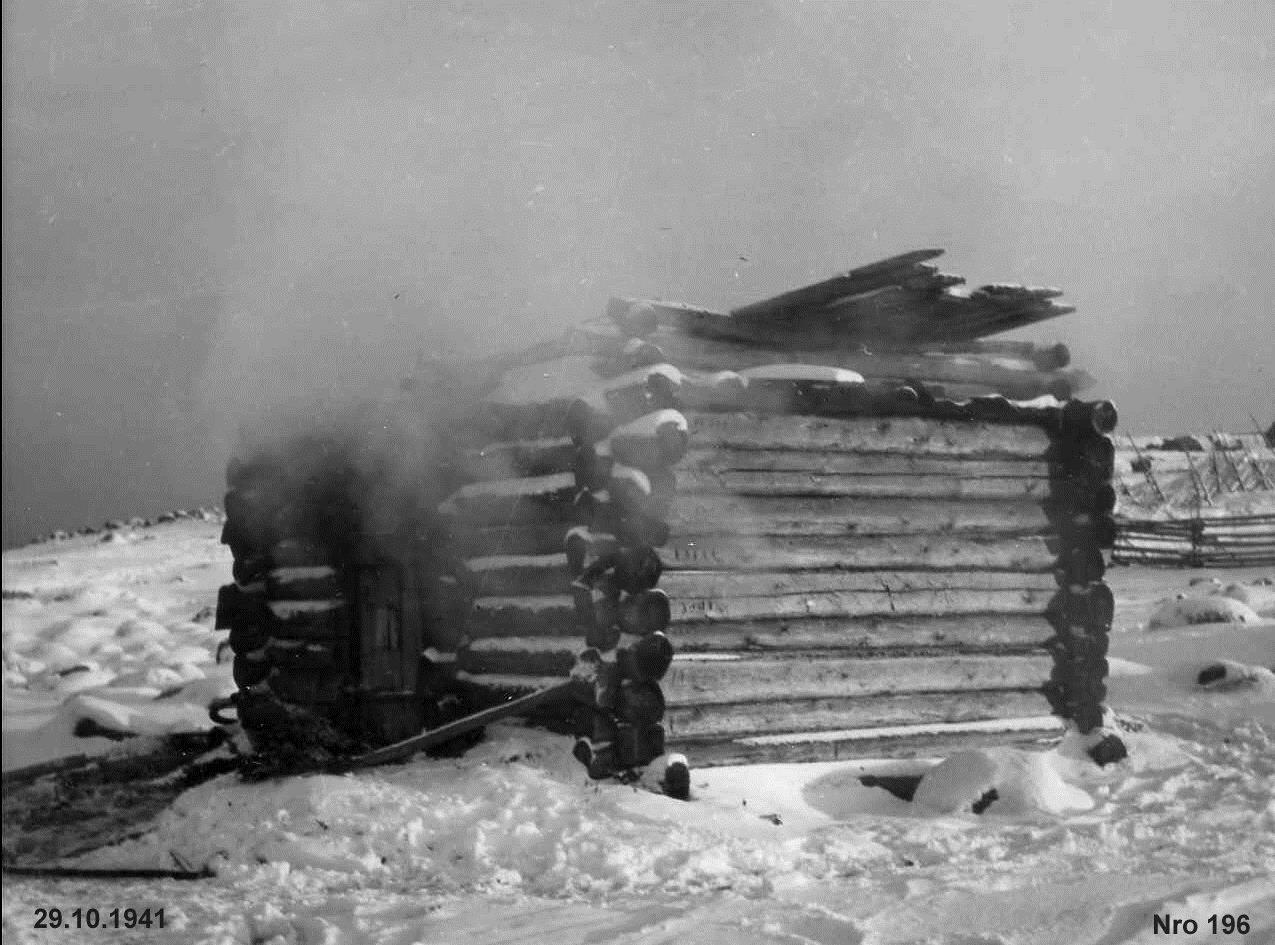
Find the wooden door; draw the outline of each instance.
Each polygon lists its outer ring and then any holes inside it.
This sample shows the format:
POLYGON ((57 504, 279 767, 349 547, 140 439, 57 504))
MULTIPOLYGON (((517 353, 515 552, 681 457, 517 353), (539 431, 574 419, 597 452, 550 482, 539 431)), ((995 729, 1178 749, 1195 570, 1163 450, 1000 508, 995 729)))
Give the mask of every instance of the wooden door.
POLYGON ((404 618, 404 584, 402 570, 395 562, 381 561, 376 566, 365 568, 360 577, 360 659, 362 688, 370 690, 386 690, 397 691, 414 688, 418 653, 406 638, 404 618))

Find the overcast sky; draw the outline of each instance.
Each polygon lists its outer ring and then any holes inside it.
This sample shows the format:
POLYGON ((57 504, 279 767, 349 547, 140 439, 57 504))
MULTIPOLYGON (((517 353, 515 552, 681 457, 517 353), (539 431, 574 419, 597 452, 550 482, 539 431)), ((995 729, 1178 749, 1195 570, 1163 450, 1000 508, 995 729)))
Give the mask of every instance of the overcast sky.
POLYGON ((1268 0, 1179 4, 813 3, 399 4, 12 2, 4 3, 3 525, 6 546, 47 530, 217 500, 236 419, 293 397, 376 386, 410 369, 419 350, 474 352, 519 343, 600 312, 610 294, 644 294, 728 308, 911 247, 945 246, 944 266, 978 281, 1059 284, 1079 312, 1014 336, 1065 342, 1121 411, 1123 431, 1235 430, 1275 419, 1275 5, 1268 0))

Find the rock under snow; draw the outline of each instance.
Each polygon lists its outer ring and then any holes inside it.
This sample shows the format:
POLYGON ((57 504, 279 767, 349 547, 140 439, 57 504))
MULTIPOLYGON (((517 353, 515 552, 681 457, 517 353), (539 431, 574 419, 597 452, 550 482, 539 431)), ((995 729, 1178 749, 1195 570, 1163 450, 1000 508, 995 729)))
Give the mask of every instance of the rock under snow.
POLYGON ((1275 694, 1275 673, 1266 667, 1250 665, 1230 660, 1222 660, 1202 669, 1197 678, 1198 685, 1210 689, 1224 691, 1245 688, 1255 688, 1271 694, 1275 694))
POLYGON ((1034 752, 1003 747, 965 751, 955 754, 925 773, 913 797, 913 803, 939 813, 985 812, 997 814, 1020 815, 1038 812, 1053 814, 1089 810, 1094 806, 1093 799, 1084 791, 1066 782, 1061 775, 1055 754, 1050 752, 1034 752))
POLYGON ((1186 597, 1161 603, 1152 614, 1148 623, 1148 628, 1166 628, 1215 623, 1231 623, 1246 624, 1260 622, 1261 617, 1247 604, 1228 596, 1211 595, 1207 597, 1195 598, 1186 597))

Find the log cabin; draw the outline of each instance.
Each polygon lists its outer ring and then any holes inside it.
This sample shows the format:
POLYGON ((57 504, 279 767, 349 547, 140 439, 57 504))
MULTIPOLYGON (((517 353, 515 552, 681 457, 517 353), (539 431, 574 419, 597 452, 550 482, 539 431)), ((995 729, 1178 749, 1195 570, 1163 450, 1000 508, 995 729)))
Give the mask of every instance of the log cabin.
POLYGON ((346 434, 316 435, 247 452, 230 464, 226 533, 236 571, 219 598, 218 624, 231 632, 240 721, 264 745, 299 711, 356 744, 384 745, 443 722, 557 687, 573 697, 537 703, 532 718, 576 738, 576 754, 595 778, 632 771, 673 749, 704 765, 913 754, 970 742, 1050 739, 1070 723, 1086 733, 1101 726, 1113 601, 1102 575, 1113 540, 1113 406, 1075 399, 1090 379, 1072 368, 1066 346, 997 341, 987 336, 1066 313, 1055 289, 994 284, 962 293, 959 279, 929 264, 939 251, 922 249, 726 313, 643 299, 612 299, 604 317, 528 350, 407 386, 402 408, 431 418, 429 462, 394 478, 346 434))

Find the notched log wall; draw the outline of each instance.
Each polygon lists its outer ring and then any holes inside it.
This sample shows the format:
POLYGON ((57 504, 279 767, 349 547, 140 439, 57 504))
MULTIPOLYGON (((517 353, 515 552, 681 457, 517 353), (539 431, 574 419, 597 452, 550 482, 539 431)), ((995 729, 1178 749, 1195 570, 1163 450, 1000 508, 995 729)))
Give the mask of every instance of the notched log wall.
MULTIPOLYGON (((458 659, 464 685, 494 702, 568 674, 590 648, 618 669, 641 640, 665 633, 677 652, 644 724, 660 726, 659 743, 690 750, 696 763, 843 757, 860 751, 919 752, 942 742, 1015 732, 1031 738, 1056 731, 1065 717, 1087 730, 1100 724, 1111 597, 1102 580, 1111 527, 1114 410, 1106 403, 1016 403, 997 396, 954 402, 808 365, 703 375, 666 365, 641 368, 641 383, 606 381, 572 401, 552 376, 579 368, 559 361, 532 366, 523 375, 545 377, 545 394, 507 384, 500 396, 521 401, 490 413, 502 440, 474 446, 463 462, 475 480, 445 503, 472 600, 458 659)), ((556 720, 602 746, 615 740, 614 724, 638 725, 613 713, 607 718, 556 720)), ((650 326, 639 311, 616 322, 650 326)), ((604 350, 624 350, 623 327, 604 350)))

